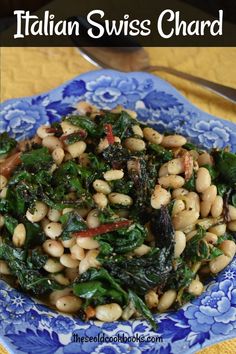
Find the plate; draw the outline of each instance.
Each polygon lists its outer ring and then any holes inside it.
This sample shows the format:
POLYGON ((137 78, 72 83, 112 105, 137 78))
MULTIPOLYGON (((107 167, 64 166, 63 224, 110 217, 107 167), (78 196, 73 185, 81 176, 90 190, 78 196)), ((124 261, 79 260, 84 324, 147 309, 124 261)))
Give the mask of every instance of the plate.
MULTIPOLYGON (((123 322, 103 323, 96 321, 85 323, 74 317, 61 314, 54 311, 28 296, 13 289, 2 280, 0 282, 0 341, 11 353, 46 354, 60 353, 69 354, 114 353, 177 354, 182 353, 189 354, 214 343, 236 337, 236 258, 231 264, 207 285, 207 289, 201 296, 177 311, 154 316, 159 326, 157 332, 153 331, 145 320, 135 320, 123 322)), ((119 104, 136 111, 140 119, 155 127, 160 131, 174 131, 189 137, 191 141, 207 148, 229 146, 236 152, 236 125, 205 113, 192 105, 176 90, 166 82, 150 74, 134 72, 128 74, 110 70, 100 70, 84 74, 47 93, 30 97, 9 100, 1 104, 0 123, 0 132, 7 131, 19 140, 32 136, 40 125, 57 121, 63 116, 72 113, 79 101, 85 100, 103 109, 112 109, 119 104)))

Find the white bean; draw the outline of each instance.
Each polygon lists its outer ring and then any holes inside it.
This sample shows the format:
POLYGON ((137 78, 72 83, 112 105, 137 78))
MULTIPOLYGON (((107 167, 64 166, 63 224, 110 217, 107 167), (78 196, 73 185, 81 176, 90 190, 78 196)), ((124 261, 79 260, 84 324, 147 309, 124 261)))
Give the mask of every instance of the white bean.
POLYGON ((0 191, 0 199, 6 199, 8 189, 9 188, 5 187, 0 191))
POLYGON ((175 200, 173 205, 172 212, 172 217, 182 211, 185 210, 185 203, 181 200, 175 200))
POLYGON ((67 135, 72 134, 81 130, 81 128, 73 125, 70 123, 66 121, 63 121, 59 124, 61 124, 61 127, 64 134, 67 135))
POLYGON ((103 175, 105 180, 107 181, 118 180, 123 178, 124 174, 123 170, 111 169, 113 170, 106 171, 103 175))
POLYGON ((83 153, 85 152, 87 146, 85 142, 83 141, 80 141, 76 142, 72 144, 67 146, 66 149, 71 155, 73 158, 77 158, 78 157, 83 153))
POLYGON ((73 159, 72 155, 68 152, 65 153, 64 162, 65 162, 73 159))
POLYGON ((135 138, 127 138, 124 143, 126 148, 128 148, 131 152, 142 151, 146 148, 145 142, 143 140, 135 138))
POLYGON ((187 189, 183 188, 178 188, 172 191, 172 197, 173 199, 177 199, 179 197, 187 195, 189 192, 187 189))
POLYGON ((143 134, 146 140, 147 140, 151 143, 155 144, 159 144, 161 143, 163 139, 163 135, 158 132, 152 128, 148 127, 145 127, 143 130, 143 134))
POLYGON ((236 245, 234 241, 230 240, 225 240, 220 244, 219 248, 224 252, 224 254, 232 259, 234 257, 236 250, 236 245))
POLYGON ((205 218, 206 217, 209 215, 211 208, 212 203, 209 201, 202 201, 200 204, 201 217, 205 218))
POLYGON ((68 286, 70 284, 70 280, 61 273, 57 273, 59 274, 52 274, 51 277, 53 279, 58 283, 61 285, 66 286, 68 286))
POLYGON ((202 167, 201 166, 197 172, 196 184, 196 188, 197 192, 201 193, 205 191, 209 186, 210 188, 211 182, 211 177, 209 172, 206 168, 202 167))
POLYGON ((14 230, 13 237, 12 236, 12 241, 14 245, 14 246, 18 247, 22 247, 25 243, 26 237, 26 231, 25 227, 23 223, 19 223, 14 230))
POLYGON ((62 215, 64 215, 74 210, 73 208, 64 208, 62 211, 62 215))
POLYGON ((171 196, 170 192, 163 188, 159 185, 156 185, 152 194, 151 199, 151 206, 155 209, 160 209, 161 207, 162 206, 166 205, 170 202, 171 198, 171 196))
POLYGON ((214 202, 217 195, 217 189, 215 185, 212 185, 206 189, 203 193, 202 196, 202 200, 208 202, 210 202, 212 204, 214 202))
POLYGON ((199 217, 199 212, 198 212, 194 210, 185 210, 175 215, 172 219, 175 230, 183 230, 187 227, 195 224, 199 217))
POLYGON ((210 261, 209 264, 210 271, 215 274, 219 272, 225 268, 231 261, 231 258, 224 255, 221 255, 216 258, 210 261))
POLYGON ((84 167, 88 167, 90 165, 91 161, 90 161, 88 153, 82 153, 79 157, 79 161, 80 165, 84 167))
POLYGON ((224 255, 220 255, 220 256, 214 259, 210 262, 210 269, 213 273, 217 273, 226 267, 230 262, 233 258, 235 254, 236 250, 236 243, 230 240, 226 240, 222 242, 219 247, 224 253, 224 255))
POLYGON ((51 136, 55 134, 52 131, 51 133, 49 132, 50 126, 46 125, 43 125, 41 126, 37 129, 37 135, 42 139, 46 138, 47 136, 51 136))
POLYGON ((109 303, 111 304, 101 305, 97 306, 95 310, 96 312, 96 318, 101 321, 106 322, 112 322, 118 320, 121 316, 122 314, 122 310, 119 304, 115 303, 109 303))
POLYGON ((64 268, 64 266, 60 263, 58 259, 52 258, 48 258, 48 259, 43 267, 47 272, 52 273, 56 273, 62 271, 64 268))
POLYGON ((167 188, 173 188, 171 189, 181 188, 185 183, 185 179, 183 177, 176 175, 171 175, 167 176, 159 177, 158 182, 162 187, 167 188))
POLYGON ((3 227, 5 222, 4 218, 0 213, 0 228, 2 228, 3 227))
POLYGON ((106 208, 107 204, 108 204, 108 200, 105 194, 99 192, 93 195, 93 197, 94 201, 98 207, 98 208, 102 209, 106 208))
POLYGON ((60 165, 62 162, 65 156, 65 154, 64 150, 60 147, 56 148, 54 151, 53 149, 52 156, 52 157, 54 161, 57 165, 60 165))
POLYGON ((216 225, 209 228, 208 231, 217 235, 218 236, 222 236, 226 231, 226 224, 218 224, 220 225, 216 225))
POLYGON ((113 204, 118 204, 124 206, 129 206, 133 204, 133 201, 131 197, 125 194, 119 193, 110 193, 108 196, 109 202, 113 204))
POLYGON ((75 259, 74 260, 70 254, 63 254, 60 258, 60 263, 64 266, 68 268, 75 268, 79 266, 79 261, 75 259))
POLYGON ((164 163, 160 168, 158 173, 159 175, 159 177, 167 176, 168 174, 168 163, 164 163))
POLYGON ((176 291, 171 289, 171 290, 166 291, 161 297, 159 300, 159 302, 157 308, 160 312, 163 312, 170 308, 170 307, 174 302, 176 299, 177 294, 176 291))
POLYGON ((79 208, 77 209, 76 209, 78 214, 83 218, 87 218, 86 217, 88 214, 90 210, 90 207, 89 209, 85 208, 79 208))
POLYGON ((80 308, 82 304, 82 300, 75 296, 71 295, 67 295, 60 298, 56 301, 56 307, 59 311, 67 313, 73 313, 77 312, 80 308))
POLYGON ((53 240, 46 240, 43 244, 43 250, 48 254, 53 257, 58 258, 62 256, 64 252, 64 248, 60 241, 53 240))
POLYGON ((199 280, 195 279, 193 279, 188 288, 188 292, 193 295, 196 296, 200 296, 204 289, 204 286, 199 280))
POLYGON ((99 226, 100 224, 100 222, 98 217, 98 213, 99 213, 97 209, 94 209, 90 211, 87 216, 86 221, 88 228, 94 228, 99 226))
POLYGON ((58 299, 67 295, 73 295, 73 289, 71 288, 65 288, 62 290, 56 290, 51 293, 50 292, 49 299, 49 300, 52 305, 56 305, 56 303, 58 299))
POLYGON ((206 153, 204 153, 200 155, 199 154, 198 161, 199 166, 208 165, 213 165, 213 159, 210 154, 205 152, 206 153))
POLYGON ((181 255, 184 250, 186 246, 186 238, 185 234, 181 231, 175 231, 175 240, 174 253, 174 257, 177 258, 181 255))
POLYGON ((80 274, 84 273, 88 269, 92 267, 96 268, 100 266, 100 264, 98 260, 96 258, 99 253, 99 251, 94 249, 93 250, 89 250, 86 255, 84 259, 80 262, 79 267, 79 272, 80 274))
POLYGON ((46 235, 47 236, 52 239, 54 239, 60 236, 63 230, 62 225, 63 224, 55 222, 51 222, 45 227, 44 231, 46 235))
POLYGON ((61 240, 62 245, 66 248, 70 248, 74 245, 76 244, 76 237, 71 237, 70 239, 66 240, 61 240))
POLYGON ((65 272, 66 277, 68 278, 71 283, 79 276, 79 269, 78 267, 76 268, 66 268, 64 272, 65 272))
POLYGON ((215 199, 212 205, 211 210, 211 215, 215 218, 219 217, 222 214, 223 210, 223 199, 222 197, 218 195, 215 199))
POLYGON ((5 275, 10 275, 11 273, 10 269, 5 261, 1 260, 0 261, 0 274, 5 275))
POLYGON ((217 234, 216 236, 214 233, 206 232, 206 235, 204 236, 204 240, 207 240, 205 241, 211 244, 216 244, 218 240, 217 234))
POLYGON ((48 148, 51 151, 55 150, 57 148, 63 148, 63 144, 62 143, 57 137, 53 136, 45 136, 47 137, 43 138, 42 143, 43 146, 48 148))
POLYGON ((50 223, 50 221, 46 216, 43 220, 42 219, 40 223, 43 230, 44 231, 46 226, 50 223))
POLYGON ((76 241, 78 246, 79 246, 83 249, 90 250, 95 249, 99 247, 99 245, 98 241, 94 240, 93 238, 87 237, 77 237, 76 241))
POLYGON ((228 229, 231 231, 235 232, 236 230, 236 220, 232 221, 227 224, 228 229))
POLYGON ((83 115, 91 114, 95 109, 96 108, 89 103, 85 101, 82 101, 78 103, 76 107, 78 112, 83 115))
POLYGON ((49 209, 47 215, 48 219, 53 222, 58 222, 61 216, 61 212, 55 209, 49 209))
POLYGON ((180 174, 184 172, 184 165, 183 158, 177 158, 168 162, 167 165, 168 173, 171 174, 175 175, 180 174))
POLYGON ((187 141, 185 137, 175 134, 177 135, 174 135, 164 136, 161 144, 162 145, 166 148, 177 148, 182 146, 187 143, 187 141))
POLYGON ((136 311, 135 307, 134 307, 133 303, 129 302, 127 306, 125 308, 122 313, 122 319, 126 321, 130 319, 136 311))
POLYGON ((2 190, 5 186, 6 188, 6 186, 8 182, 7 178, 3 175, 0 175, 0 190, 2 190))
POLYGON ((194 192, 189 192, 185 198, 184 199, 186 206, 186 210, 194 210, 198 212, 200 212, 200 199, 198 194, 194 192))
POLYGON ((132 130, 135 135, 141 137, 142 139, 143 135, 143 132, 140 126, 138 125, 132 125, 132 130))
MULTIPOLYGON (((104 150, 110 145, 107 138, 102 138, 104 139, 101 139, 98 145, 98 146, 97 150, 99 154, 100 153, 104 150)), ((115 135, 114 140, 116 143, 120 143, 121 141, 119 137, 116 136, 115 135)))
POLYGON ((149 290, 145 295, 145 301, 148 307, 148 308, 152 309, 150 308, 156 308, 159 302, 158 296, 156 292, 152 290, 149 290))
POLYGON ((34 211, 31 213, 28 209, 26 213, 26 218, 31 222, 33 223, 41 221, 47 214, 48 210, 47 205, 42 202, 38 201, 37 201, 32 211, 34 211))
POLYGON ((100 179, 96 179, 93 183, 93 188, 98 192, 105 194, 107 194, 111 193, 111 188, 107 182, 103 180, 100 179))
POLYGON ((144 244, 142 244, 142 245, 138 247, 133 251, 135 255, 140 256, 142 256, 150 252, 151 249, 152 248, 144 244))
POLYGON ((82 260, 81 261, 79 265, 79 274, 82 274, 87 271, 90 267, 90 265, 86 258, 86 257, 82 260))
POLYGON ((73 245, 70 249, 70 250, 72 258, 79 260, 81 260, 85 258, 85 253, 84 249, 77 244, 73 245))
POLYGON ((236 219, 236 207, 235 207, 231 205, 229 205, 228 209, 229 207, 229 216, 231 220, 231 221, 235 221, 236 219))

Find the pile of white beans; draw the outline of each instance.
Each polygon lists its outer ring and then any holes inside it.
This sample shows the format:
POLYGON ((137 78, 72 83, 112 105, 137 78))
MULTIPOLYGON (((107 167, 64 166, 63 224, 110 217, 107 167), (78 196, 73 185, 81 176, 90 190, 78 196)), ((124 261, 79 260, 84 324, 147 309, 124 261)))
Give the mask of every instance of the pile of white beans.
MULTIPOLYGON (((217 192, 216 186, 212 183, 209 171, 204 165, 213 165, 214 161, 208 152, 204 152, 200 154, 195 151, 188 151, 192 164, 192 168, 196 175, 196 191, 188 191, 185 187, 185 165, 183 145, 187 142, 186 138, 180 135, 170 135, 164 136, 150 127, 141 128, 138 123, 132 126, 133 136, 122 140, 116 135, 115 142, 120 143, 132 152, 144 151, 149 143, 160 145, 173 151, 175 158, 161 166, 156 181, 156 185, 151 196, 150 204, 153 209, 159 209, 173 201, 172 220, 175 231, 175 245, 174 252, 175 258, 181 256, 189 240, 196 234, 198 225, 200 225, 206 229, 205 241, 211 245, 216 245, 219 237, 227 231, 236 231, 236 209, 233 205, 229 206, 229 220, 226 224, 223 218, 223 199, 217 192)), ((92 238, 79 237, 63 241, 59 238, 63 231, 63 227, 59 220, 61 216, 73 210, 73 208, 66 208, 61 211, 49 208, 46 204, 38 200, 33 211, 29 209, 26 213, 26 218, 31 222, 40 224, 47 238, 41 249, 49 256, 43 269, 57 282, 66 288, 62 290, 55 291, 50 294, 50 303, 60 311, 68 313, 76 313, 82 305, 82 300, 74 295, 70 286, 77 277, 92 267, 99 268, 100 264, 96 258, 99 252, 99 243, 92 238)), ((112 181, 123 179, 124 171, 120 169, 110 169, 103 174, 103 178, 94 180, 92 185, 94 190, 93 197, 96 207, 92 209, 81 209, 77 210, 87 223, 88 228, 94 228, 100 225, 98 213, 109 205, 118 205, 122 207, 132 207, 133 201, 130 196, 112 191, 112 181)), ((52 172, 64 162, 73 159, 82 165, 87 166, 89 162, 86 151, 86 141, 79 141, 69 145, 64 144, 54 133, 48 131, 48 126, 41 126, 37 131, 37 135, 42 145, 48 148, 51 153, 54 163, 51 169, 52 172)), ((205 264, 201 271, 205 274, 218 273, 230 263, 236 252, 235 242, 226 239, 219 246, 223 254, 205 264)), ((176 300, 177 292, 171 289, 161 294, 156 289, 152 289, 145 295, 145 301, 149 308, 162 312, 170 308, 176 300)), ((120 318, 128 319, 135 314, 135 309, 131 308, 122 309, 116 302, 95 307, 95 315, 98 320, 109 322, 120 318)), ((15 228, 12 239, 13 244, 17 247, 24 247, 26 239, 26 229, 23 223, 19 223, 15 228)), ((204 287, 196 271, 196 276, 187 289, 190 294, 197 296, 203 292, 204 287)), ((150 251, 152 244, 152 236, 149 231, 148 240, 133 252, 133 256, 142 256, 150 251)), ((72 134, 81 129, 63 120, 61 127, 64 135, 72 134)), ((8 179, 0 174, 0 198, 5 198, 8 186, 8 179)), ((96 113, 96 109, 83 102, 78 105, 79 112, 83 114, 87 112, 96 113)), ((0 259, 0 274, 9 275, 11 272, 6 262, 0 259)), ((96 150, 98 154, 109 146, 107 138, 102 138, 96 150)), ((4 217, 0 214, 0 229, 4 224, 4 217)), ((136 112, 128 111, 132 117, 136 118, 136 112)), ((124 109, 119 107, 114 111, 118 112, 124 109)))

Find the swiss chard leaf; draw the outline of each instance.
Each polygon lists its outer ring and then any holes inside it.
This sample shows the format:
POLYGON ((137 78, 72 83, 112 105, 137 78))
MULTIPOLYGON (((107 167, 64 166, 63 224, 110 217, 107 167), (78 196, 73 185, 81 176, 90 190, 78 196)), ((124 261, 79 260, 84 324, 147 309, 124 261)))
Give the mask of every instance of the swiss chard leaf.
POLYGON ((141 298, 137 296, 137 294, 131 290, 130 289, 128 293, 129 297, 130 301, 131 301, 138 312, 144 316, 150 323, 153 329, 156 330, 157 328, 157 324, 155 321, 151 312, 141 298))
POLYGON ((168 280, 166 287, 168 289, 174 289, 177 291, 181 288, 186 288, 191 282, 194 279, 195 275, 194 273, 183 259, 179 258, 177 262, 175 269, 173 269, 168 280))
POLYGON ((174 157, 173 152, 170 150, 166 149, 160 145, 154 144, 150 144, 149 143, 148 148, 152 150, 163 163, 172 160, 174 157))
POLYGON ((118 254, 126 253, 129 252, 142 245, 146 236, 146 231, 142 225, 138 224, 132 224, 128 229, 124 229, 118 230, 115 232, 109 233, 102 235, 96 237, 96 240, 103 245, 103 252, 106 243, 106 250, 110 252, 114 252, 118 254))
POLYGON ((183 148, 190 151, 191 150, 198 151, 196 152, 201 153, 203 150, 199 148, 199 147, 192 143, 189 142, 187 143, 184 145, 183 144, 183 148))
POLYGON ((170 253, 173 253, 174 249, 174 230, 172 222, 168 208, 162 205, 161 209, 156 210, 153 212, 150 224, 151 230, 155 240, 155 246, 161 248, 165 248, 170 250, 170 253))
POLYGON ((23 290, 29 291, 35 295, 42 295, 57 289, 61 289, 61 286, 54 281, 43 275, 40 271, 42 267, 45 263, 46 259, 45 255, 41 255, 38 251, 34 251, 32 254, 27 257, 27 254, 25 250, 19 249, 14 248, 4 242, 0 247, 0 258, 6 261, 8 265, 11 270, 12 274, 16 276, 19 284, 23 290))
POLYGON ((26 238, 25 247, 27 248, 31 248, 39 246, 45 241, 46 237, 40 225, 36 223, 32 223, 25 219, 24 222, 24 223, 26 230, 26 238))
POLYGON ((109 271, 112 276, 120 280, 121 285, 126 289, 131 289, 139 295, 143 296, 148 290, 152 289, 157 286, 162 287, 164 286, 170 273, 172 269, 172 258, 169 251, 164 248, 161 250, 155 249, 143 256, 139 257, 134 257, 128 260, 126 257, 116 256, 112 256, 108 258, 104 257, 102 263, 105 268, 109 271))
POLYGON ((15 148, 17 144, 16 140, 12 138, 5 132, 1 134, 0 135, 0 158, 1 158, 7 155, 15 148))
POLYGON ((18 220, 13 217, 9 215, 5 215, 4 218, 4 225, 7 230, 8 230, 11 235, 13 235, 14 231, 14 230, 18 224, 18 220))
POLYGON ((214 159, 217 171, 219 171, 221 177, 223 181, 227 182, 228 184, 233 185, 236 183, 236 154, 222 150, 220 151, 214 151, 213 154, 214 159))
POLYGON ((184 184, 184 188, 185 188, 190 191, 195 191, 196 187, 195 188, 196 182, 196 177, 194 173, 193 173, 190 179, 184 184))
POLYGON ((67 213, 62 216, 61 215, 60 221, 62 222, 63 228, 63 232, 61 236, 61 237, 63 240, 67 240, 71 238, 72 237, 72 233, 87 229, 87 226, 85 222, 81 216, 75 211, 70 211, 72 212, 67 213))
POLYGON ((121 304, 126 304, 128 299, 127 294, 121 287, 117 281, 103 268, 100 269, 90 268, 80 276, 79 280, 74 284, 73 289, 74 293, 78 296, 87 299, 91 299, 93 303, 106 303, 107 299, 116 301, 121 304))
POLYGON ((73 115, 66 117, 64 120, 69 122, 74 125, 79 127, 87 131, 87 133, 94 137, 100 136, 101 134, 101 133, 98 129, 98 127, 96 123, 91 119, 85 116, 73 115))
POLYGON ((187 242, 186 247, 184 251, 184 256, 186 260, 191 260, 193 263, 199 261, 203 260, 207 260, 209 258, 210 252, 209 247, 207 243, 204 239, 205 233, 206 235, 206 231, 203 227, 199 226, 198 229, 197 233, 187 242))
POLYGON ((228 185, 226 184, 220 183, 216 183, 217 189, 217 194, 221 196, 222 197, 224 197, 225 193, 230 189, 228 185))
MULTIPOLYGON (((137 124, 137 121, 130 116, 127 112, 123 111, 122 112, 114 118, 116 118, 112 124, 113 134, 120 137, 120 139, 122 139, 130 135, 128 133, 130 127, 133 125, 137 124)), ((104 122, 106 119, 105 117, 104 122)))
POLYGON ((53 160, 51 155, 46 147, 43 147, 21 154, 21 158, 23 165, 26 169, 31 171, 37 169, 37 170, 41 169, 45 169, 46 170, 53 164, 53 160))
POLYGON ((212 181, 213 181, 219 176, 219 172, 212 166, 208 164, 201 166, 205 168, 209 171, 212 181))

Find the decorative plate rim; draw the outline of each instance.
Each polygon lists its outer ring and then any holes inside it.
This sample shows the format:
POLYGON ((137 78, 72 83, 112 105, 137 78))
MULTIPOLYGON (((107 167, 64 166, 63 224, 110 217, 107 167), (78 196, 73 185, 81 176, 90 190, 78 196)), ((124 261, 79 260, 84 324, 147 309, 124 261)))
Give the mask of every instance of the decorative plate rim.
MULTIPOLYGON (((188 101, 179 91, 165 81, 149 73, 137 72, 124 73, 112 70, 95 70, 76 77, 48 92, 31 96, 7 100, 0 104, 0 131, 7 130, 18 138, 27 135, 31 135, 36 128, 46 120, 55 121, 61 115, 74 111, 75 103, 81 100, 87 100, 103 108, 112 108, 118 103, 137 111, 141 119, 157 126, 159 130, 167 129, 174 130, 189 136, 195 142, 208 147, 216 145, 224 146, 229 145, 236 152, 236 125, 229 121, 211 115, 201 110, 188 101)), ((101 329, 107 336, 122 331, 129 334, 138 333, 150 334, 150 328, 145 321, 141 320, 121 322, 109 325, 103 324, 97 324, 95 320, 83 325, 72 317, 54 312, 36 303, 27 296, 16 291, 0 280, 0 342, 12 353, 33 353, 34 347, 31 342, 38 343, 38 346, 49 345, 50 351, 44 351, 50 354, 55 352, 60 348, 62 353, 73 353, 68 349, 74 345, 68 339, 70 335, 68 328, 81 331, 95 333, 101 329), (52 322, 56 327, 57 333, 52 330, 52 322), (19 310, 18 300, 24 302, 19 310), (52 317, 47 320, 49 312, 52 317), (8 323, 10 317, 13 323, 8 323), (10 311, 10 304, 14 311, 10 311)), ((131 353, 161 354, 176 353, 183 349, 186 354, 195 352, 211 344, 235 337, 236 333, 236 324, 232 321, 228 311, 223 312, 221 321, 217 322, 219 318, 218 307, 215 314, 209 312, 216 293, 221 292, 224 305, 229 301, 230 311, 236 313, 236 292, 234 288, 236 284, 236 258, 228 267, 217 276, 217 281, 210 283, 205 293, 200 297, 176 312, 167 313, 156 317, 160 323, 160 329, 157 333, 163 336, 164 341, 160 346, 140 345, 132 346, 131 353), (205 312, 199 310, 204 304, 205 312)), ((75 347, 78 353, 96 352, 91 344, 89 349, 82 345, 75 347)), ((121 353, 126 352, 127 348, 123 343, 111 345, 121 353)), ((219 305, 216 300, 214 304, 219 305)))

